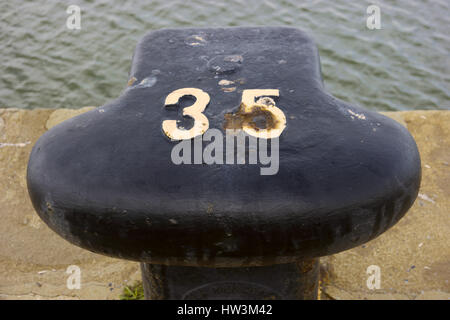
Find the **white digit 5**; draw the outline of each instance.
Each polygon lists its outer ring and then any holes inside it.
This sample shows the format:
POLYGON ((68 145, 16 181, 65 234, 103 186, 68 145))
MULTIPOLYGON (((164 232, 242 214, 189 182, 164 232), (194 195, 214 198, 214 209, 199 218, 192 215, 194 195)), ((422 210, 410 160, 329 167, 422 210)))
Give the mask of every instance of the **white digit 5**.
POLYGON ((272 115, 275 125, 273 128, 265 129, 260 129, 258 130, 246 124, 243 126, 243 130, 250 135, 260 138, 268 139, 275 138, 281 135, 286 126, 286 119, 285 115, 282 110, 276 107, 272 99, 269 99, 273 102, 269 104, 265 103, 265 105, 254 100, 257 98, 268 97, 272 96, 279 97, 279 89, 249 89, 243 91, 242 96, 242 101, 245 113, 251 113, 254 107, 260 107, 270 112, 272 115))
POLYGON ((209 122, 206 116, 202 113, 207 106, 210 100, 210 96, 205 92, 200 89, 194 88, 182 88, 172 92, 166 97, 165 106, 176 105, 183 96, 192 96, 196 99, 195 103, 191 106, 183 109, 183 116, 188 116, 194 119, 194 124, 192 128, 188 130, 178 128, 176 120, 167 120, 163 121, 162 126, 163 132, 170 138, 174 140, 184 140, 193 138, 206 132, 209 127, 209 122))

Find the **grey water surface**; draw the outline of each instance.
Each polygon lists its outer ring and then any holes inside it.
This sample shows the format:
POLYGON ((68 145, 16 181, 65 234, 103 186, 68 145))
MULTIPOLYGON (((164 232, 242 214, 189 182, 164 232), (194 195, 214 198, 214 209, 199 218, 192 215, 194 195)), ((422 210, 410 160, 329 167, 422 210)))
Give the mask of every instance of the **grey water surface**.
POLYGON ((78 1, 1 1, 0 13, 0 108, 79 108, 85 106, 100 106, 119 96, 127 83, 132 54, 137 41, 148 31, 168 27, 191 27, 281 25, 298 27, 311 34, 319 47, 326 90, 337 97, 354 104, 377 110, 450 109, 450 0, 348 1, 304 1, 294 0, 272 1, 241 0, 225 1, 188 0, 174 1, 108 1, 104 0, 78 1), (81 30, 70 30, 66 27, 67 7, 73 4, 81 7, 81 30), (381 30, 369 30, 366 26, 367 8, 372 3, 381 8, 381 30))

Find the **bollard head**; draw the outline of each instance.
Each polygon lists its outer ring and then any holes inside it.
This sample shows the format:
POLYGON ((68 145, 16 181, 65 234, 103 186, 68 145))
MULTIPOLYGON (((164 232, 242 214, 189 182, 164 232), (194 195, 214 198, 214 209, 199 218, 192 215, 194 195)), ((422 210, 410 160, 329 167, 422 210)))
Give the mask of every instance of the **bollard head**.
POLYGON ((121 258, 158 264, 194 266, 251 266, 275 264, 332 254, 357 246, 376 237, 392 226, 405 214, 416 198, 421 178, 419 154, 414 140, 405 128, 385 116, 340 101, 324 91, 317 48, 309 37, 297 29, 273 27, 251 28, 181 29, 155 31, 148 34, 138 44, 134 54, 128 86, 115 101, 59 124, 44 134, 35 144, 29 160, 27 178, 30 197, 38 214, 54 231, 72 243, 95 252, 121 258), (235 136, 225 134, 226 129, 236 129, 235 136))

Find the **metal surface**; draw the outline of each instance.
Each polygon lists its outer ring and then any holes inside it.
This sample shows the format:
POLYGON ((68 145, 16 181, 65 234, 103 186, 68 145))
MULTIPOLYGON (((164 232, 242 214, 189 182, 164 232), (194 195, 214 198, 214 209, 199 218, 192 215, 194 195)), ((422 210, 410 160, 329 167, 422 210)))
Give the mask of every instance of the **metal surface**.
POLYGON ((156 265, 141 262, 141 267, 145 298, 151 300, 169 299, 204 300, 227 299, 268 300, 312 300, 317 299, 319 267, 319 259, 310 259, 286 264, 282 264, 260 267, 226 268, 188 267, 156 265))
MULTIPOLYGON (((312 39, 301 30, 281 27, 256 28, 170 29, 151 32, 140 41, 134 53, 128 88, 113 102, 55 126, 38 140, 30 156, 27 174, 27 183, 31 200, 39 215, 48 226, 70 242, 97 253, 141 262, 145 294, 148 299, 317 299, 318 258, 358 246, 378 236, 402 218, 417 197, 421 176, 420 157, 414 139, 402 125, 384 116, 336 99, 326 92, 323 86, 318 51, 312 39), (230 128, 241 129, 253 137, 272 140, 270 150, 277 154, 277 174, 261 175, 260 167, 250 162, 234 163, 237 146, 232 145, 232 163, 216 162, 197 161, 174 162, 171 156, 180 139, 196 145, 193 139, 214 128, 220 133, 230 128)), ((249 158, 252 148, 244 143, 245 159, 249 158)), ((221 134, 218 141, 227 146, 227 135, 221 134)), ((199 138, 200 151, 210 145, 199 138)))
MULTIPOLYGON (((106 105, 59 124, 44 134, 37 142, 30 156, 27 179, 30 197, 38 214, 49 227, 73 244, 101 254, 148 263, 200 267, 221 267, 264 266, 329 255, 358 246, 378 236, 402 218, 417 197, 421 174, 420 157, 414 140, 406 128, 389 118, 333 98, 323 87, 318 50, 311 38, 299 29, 276 27, 255 28, 169 29, 150 32, 137 44, 130 73, 130 85, 117 99, 106 105), (243 129, 255 134, 249 116, 261 118, 261 112, 251 112, 248 105, 254 100, 268 123, 260 129, 280 136, 277 161, 278 171, 273 175, 260 175, 263 164, 215 164, 173 163, 170 155, 179 142, 169 140, 163 129, 164 121, 178 120, 182 128, 189 128, 189 120, 181 115, 188 110, 205 126, 207 117, 210 129, 223 130, 232 114, 243 129), (178 106, 165 107, 178 100, 180 92, 198 95, 201 106, 192 112, 193 100, 181 101, 178 106), (269 118, 264 111, 273 111, 282 110, 276 118, 269 118), (271 100, 248 99, 261 94, 270 95, 271 100), (209 95, 210 100, 200 97, 199 92, 209 95)), ((245 159, 249 158, 251 147, 245 144, 245 159)), ((208 141, 201 141, 201 151, 210 145, 208 141)), ((221 134, 222 145, 227 146, 226 134, 221 134)), ((169 126, 169 136, 177 131, 169 126)), ((236 143, 231 151, 236 154, 236 143)))

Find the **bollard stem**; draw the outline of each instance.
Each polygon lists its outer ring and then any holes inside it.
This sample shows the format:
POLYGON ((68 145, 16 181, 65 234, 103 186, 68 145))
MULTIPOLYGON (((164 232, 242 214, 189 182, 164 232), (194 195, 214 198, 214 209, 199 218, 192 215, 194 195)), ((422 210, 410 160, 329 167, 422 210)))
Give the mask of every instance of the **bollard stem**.
POLYGON ((145 299, 150 300, 180 300, 184 299, 195 300, 235 299, 260 300, 274 299, 279 300, 316 300, 318 293, 319 259, 302 260, 292 263, 258 267, 219 268, 170 266, 141 263, 141 267, 145 299))

